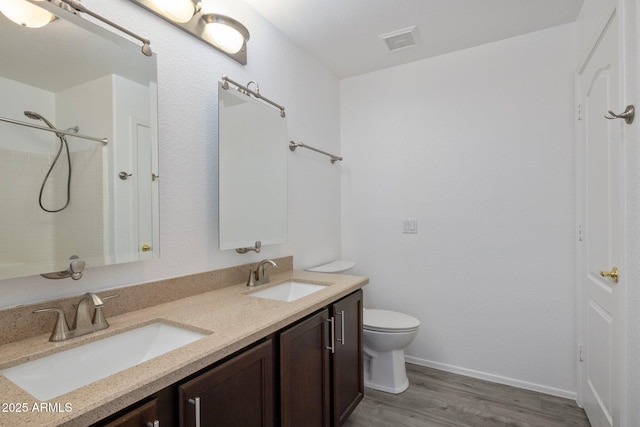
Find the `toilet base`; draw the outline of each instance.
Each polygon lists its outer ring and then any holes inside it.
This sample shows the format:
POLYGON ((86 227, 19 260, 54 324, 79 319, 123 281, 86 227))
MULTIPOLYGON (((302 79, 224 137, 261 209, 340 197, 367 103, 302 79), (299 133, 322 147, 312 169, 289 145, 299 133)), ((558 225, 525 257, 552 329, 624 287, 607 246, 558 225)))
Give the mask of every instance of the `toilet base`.
POLYGON ((389 393, 396 394, 404 392, 409 386, 409 381, 407 377, 403 350, 395 350, 384 352, 369 352, 375 356, 368 355, 365 347, 364 385, 369 388, 389 393))
POLYGON ((408 378, 404 385, 402 385, 396 388, 391 388, 384 385, 369 382, 365 380, 364 382, 364 386, 371 389, 380 391, 392 394, 399 394, 403 392, 408 389, 409 385, 408 378))

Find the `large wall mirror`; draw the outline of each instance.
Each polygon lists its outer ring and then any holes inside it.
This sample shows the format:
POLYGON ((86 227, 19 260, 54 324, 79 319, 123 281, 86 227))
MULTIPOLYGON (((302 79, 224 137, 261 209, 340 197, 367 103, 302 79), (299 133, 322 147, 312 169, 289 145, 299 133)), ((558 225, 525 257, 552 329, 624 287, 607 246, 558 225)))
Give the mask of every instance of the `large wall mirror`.
POLYGON ((0 116, 9 121, 0 121, 0 279, 66 270, 73 255, 85 261, 88 267, 147 259, 159 255, 156 58, 142 55, 138 45, 46 2, 41 5, 58 16, 42 28, 28 28, 16 24, 0 14, 0 116), (10 122, 17 122, 69 131, 65 144, 59 134, 10 122), (74 133, 108 139, 107 144, 75 137, 74 133))
POLYGON ((224 89, 221 82, 218 87, 219 115, 219 245, 220 250, 253 247, 258 240, 264 245, 287 243, 287 135, 286 118, 282 117, 279 110, 234 89, 224 89))

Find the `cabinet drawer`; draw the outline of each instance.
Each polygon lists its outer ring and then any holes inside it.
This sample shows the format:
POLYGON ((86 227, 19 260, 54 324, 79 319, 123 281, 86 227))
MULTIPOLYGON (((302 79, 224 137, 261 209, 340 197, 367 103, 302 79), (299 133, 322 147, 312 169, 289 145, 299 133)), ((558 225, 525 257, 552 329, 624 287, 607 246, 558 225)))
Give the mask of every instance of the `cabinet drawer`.
POLYGON ((101 426, 105 427, 155 427, 157 422, 159 426, 157 411, 157 398, 150 401, 131 410, 108 423, 101 426))
POLYGON ((272 339, 269 340, 247 350, 222 364, 179 386, 179 423, 180 427, 209 426, 219 425, 227 427, 262 426, 274 426, 274 413, 273 346, 272 339))

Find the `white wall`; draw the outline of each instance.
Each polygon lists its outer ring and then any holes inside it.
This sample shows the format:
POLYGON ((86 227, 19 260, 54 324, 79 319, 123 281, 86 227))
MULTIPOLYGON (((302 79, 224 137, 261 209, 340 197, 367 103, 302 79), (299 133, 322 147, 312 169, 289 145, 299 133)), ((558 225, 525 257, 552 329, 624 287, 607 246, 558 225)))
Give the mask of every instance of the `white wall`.
POLYGON ((344 161, 342 181, 343 258, 358 261, 357 273, 371 277, 365 292, 365 306, 400 310, 419 318, 422 324, 418 337, 406 352, 411 361, 565 396, 575 396, 574 177, 573 100, 573 75, 575 67, 575 27, 567 25, 341 81, 341 138, 344 161), (418 219, 418 234, 401 234, 404 219, 418 219))
POLYGON ((158 57, 159 147, 161 257, 155 260, 87 269, 81 281, 62 280, 51 282, 38 276, 0 281, 0 308, 58 297, 204 271, 269 258, 294 254, 296 269, 340 257, 340 165, 331 165, 323 156, 299 150, 289 155, 289 244, 263 247, 261 254, 238 255, 233 251, 217 251, 218 220, 217 181, 217 81, 225 73, 238 82, 259 81, 261 93, 286 107, 290 137, 328 151, 339 151, 339 88, 337 79, 315 60, 286 39, 279 31, 243 3, 230 0, 214 2, 219 11, 230 15, 244 23, 251 33, 247 66, 240 65, 208 46, 126 0, 101 1, 85 0, 85 6, 151 40, 151 45, 158 57))

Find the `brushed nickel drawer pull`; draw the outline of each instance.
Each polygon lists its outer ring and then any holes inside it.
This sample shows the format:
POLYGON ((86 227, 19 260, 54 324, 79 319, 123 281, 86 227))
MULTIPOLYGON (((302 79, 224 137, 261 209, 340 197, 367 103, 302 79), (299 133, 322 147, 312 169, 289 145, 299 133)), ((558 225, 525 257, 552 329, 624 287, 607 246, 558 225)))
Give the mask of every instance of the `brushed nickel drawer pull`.
POLYGON ((188 401, 189 403, 194 405, 195 407, 195 427, 201 427, 201 419, 200 414, 201 416, 200 405, 200 398, 198 397, 193 398, 195 399, 189 399, 188 401))
POLYGON ((325 320, 330 323, 330 346, 327 346, 326 349, 331 350, 331 353, 335 353, 335 343, 334 322, 334 318, 332 317, 328 319, 325 320))
POLYGON ((337 341, 341 342, 341 343, 344 347, 345 343, 345 313, 343 309, 340 313, 336 313, 336 316, 340 315, 341 321, 341 338, 337 338, 337 341))

